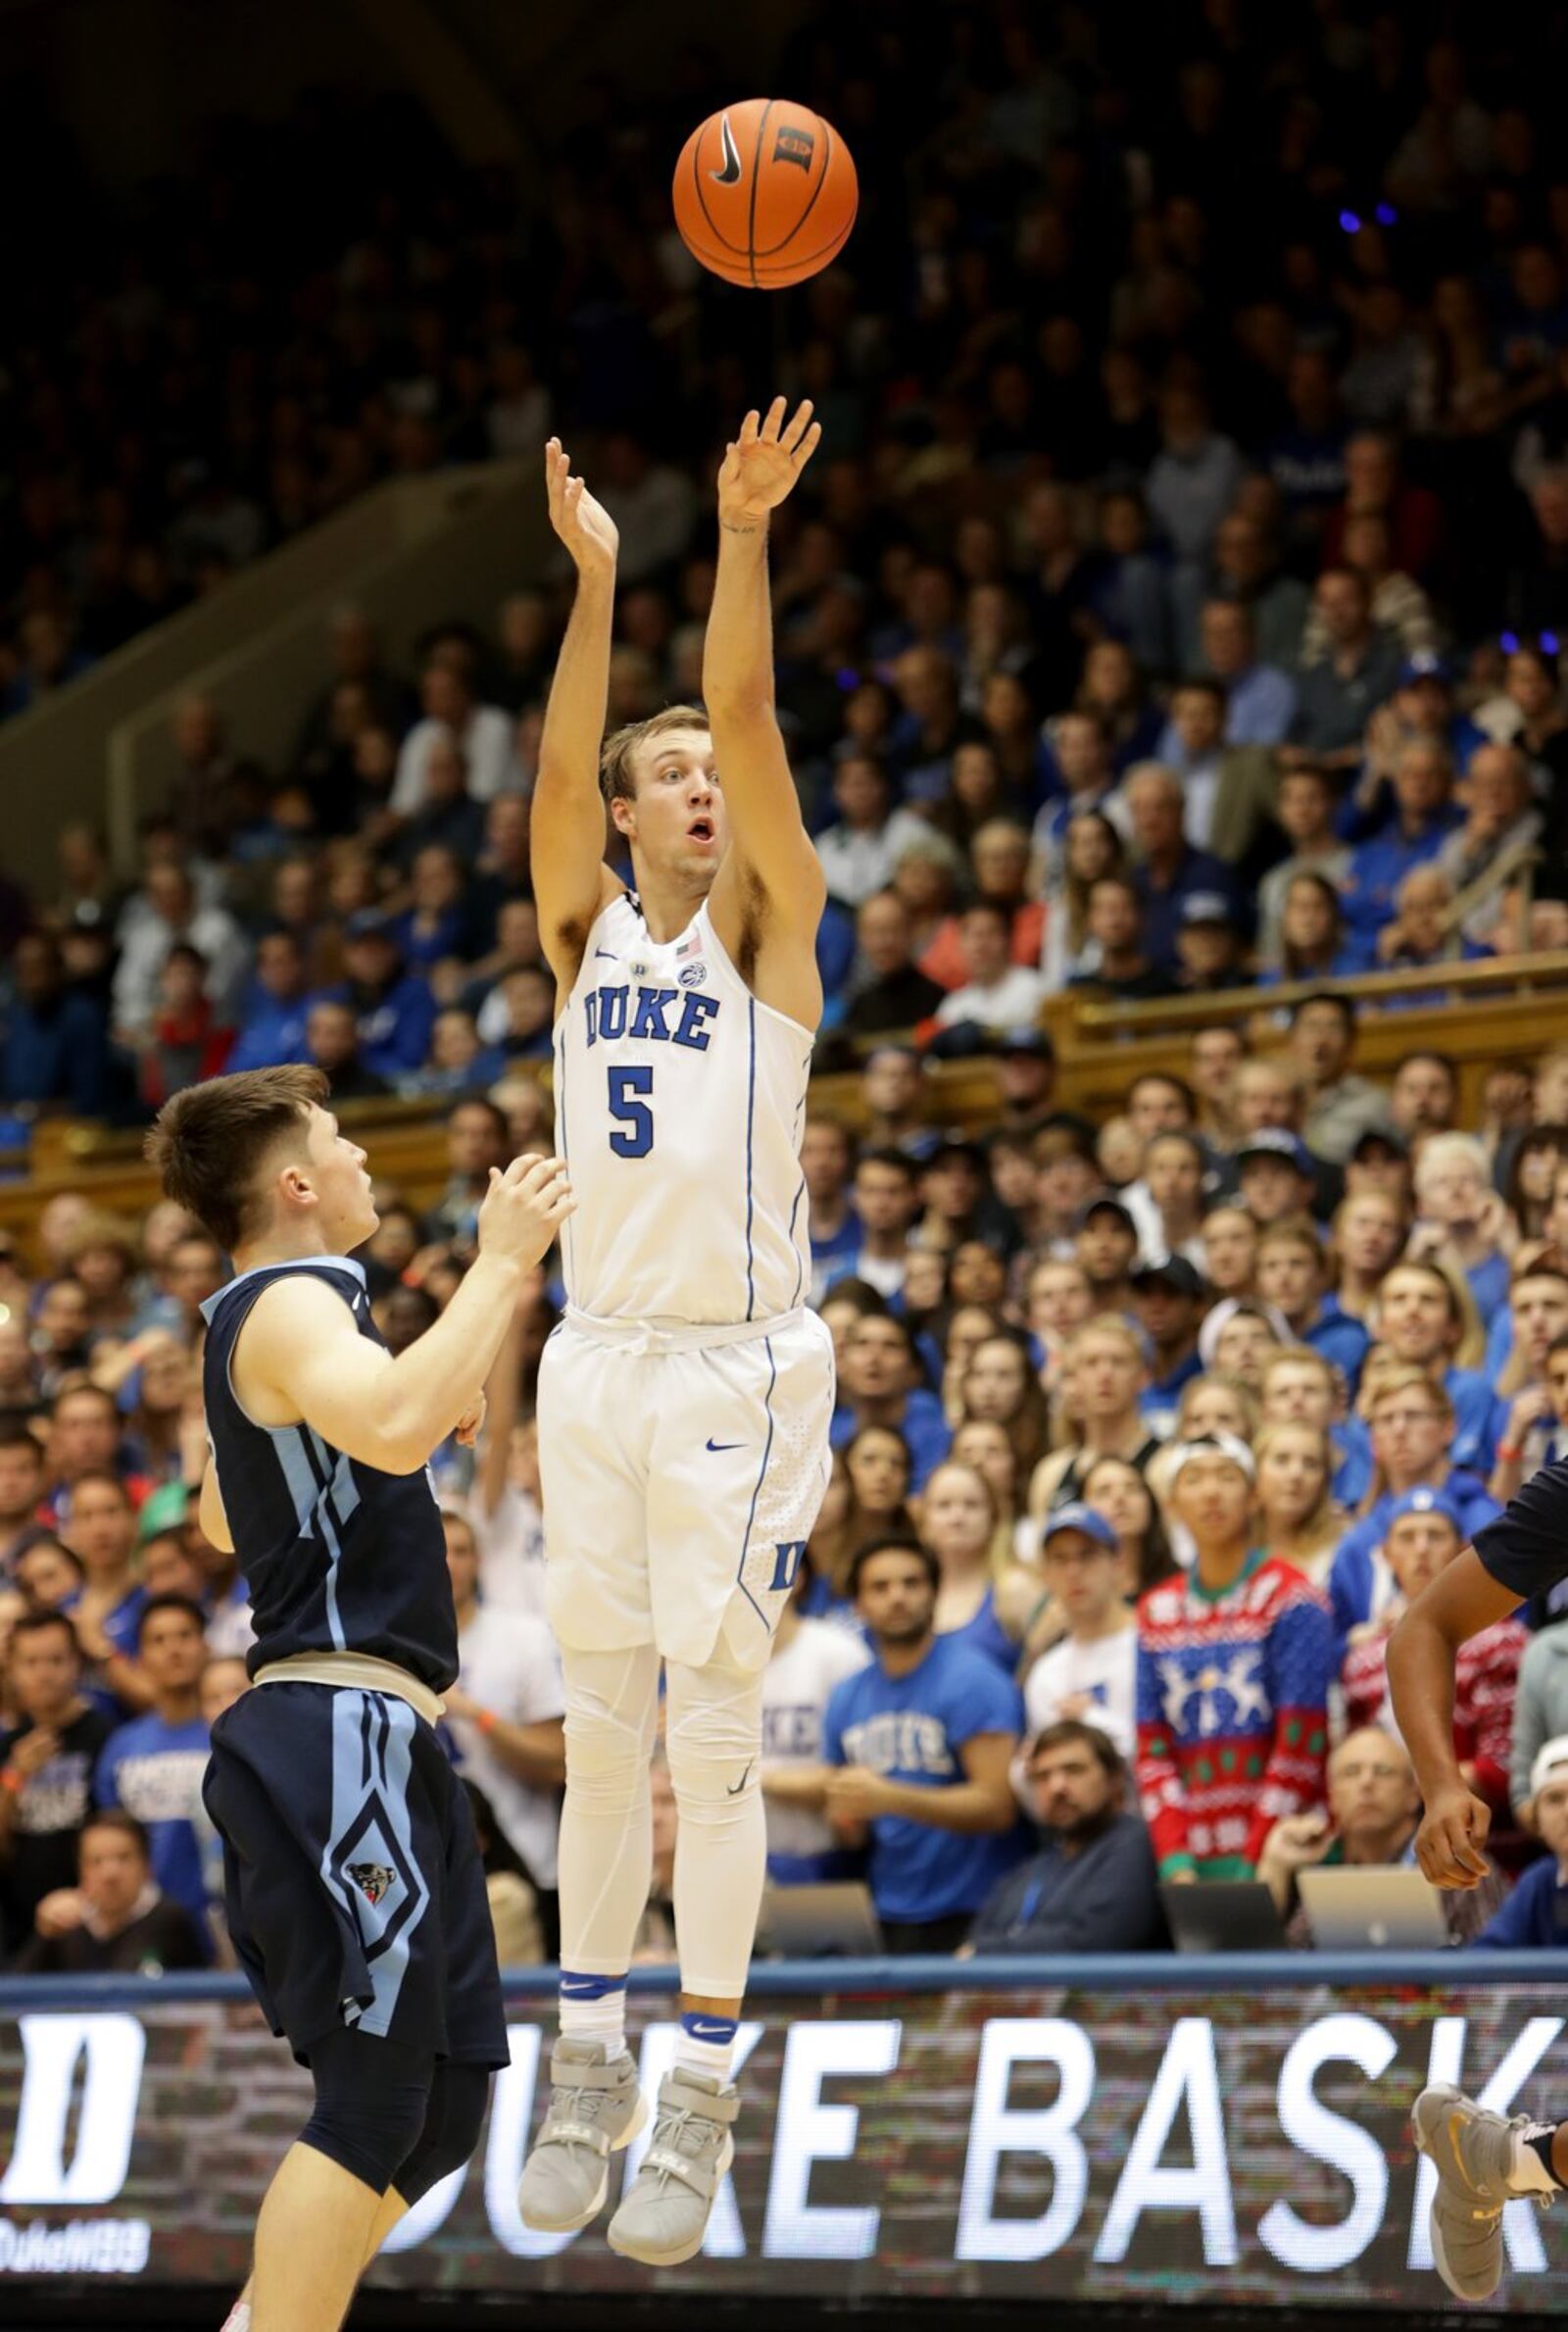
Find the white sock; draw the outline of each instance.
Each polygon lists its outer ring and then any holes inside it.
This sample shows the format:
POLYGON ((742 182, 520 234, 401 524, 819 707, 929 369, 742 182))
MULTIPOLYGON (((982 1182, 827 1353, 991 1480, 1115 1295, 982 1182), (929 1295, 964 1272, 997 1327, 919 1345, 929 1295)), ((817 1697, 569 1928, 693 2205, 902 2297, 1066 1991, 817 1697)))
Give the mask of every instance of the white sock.
POLYGON ((1527 2128, 1514 2131, 1511 2138, 1509 2173, 1509 2186, 1523 2193, 1542 2193, 1553 2195, 1563 2190, 1545 2165, 1538 2149, 1531 2141, 1544 2136, 1554 2125, 1531 2123, 1527 2128))
POLYGON ((236 2301, 222 2327, 222 2332, 250 2332, 251 2320, 251 2307, 249 2302, 242 2299, 236 2301))
POLYGON ((674 2067, 677 2071, 701 2073, 714 2078, 722 2085, 728 2081, 737 2031, 737 2020, 713 2014, 689 2012, 681 2015, 675 2043, 674 2067))
POLYGON ((564 2038, 605 2042, 607 2057, 612 2057, 624 2050, 625 1976, 596 1977, 577 1975, 563 1969, 559 2005, 560 2030, 564 2038))

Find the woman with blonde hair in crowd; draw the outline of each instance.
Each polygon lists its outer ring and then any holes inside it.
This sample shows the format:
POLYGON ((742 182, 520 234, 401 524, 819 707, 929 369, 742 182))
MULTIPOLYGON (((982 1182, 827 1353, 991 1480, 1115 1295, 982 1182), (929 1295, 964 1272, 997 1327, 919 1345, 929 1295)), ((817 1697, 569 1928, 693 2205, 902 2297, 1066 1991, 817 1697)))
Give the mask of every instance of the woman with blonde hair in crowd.
POLYGON ((1027 1476, 1048 1451, 1050 1419, 1047 1398, 1032 1367, 1027 1347, 1013 1331, 996 1331, 973 1349, 961 1385, 961 1419, 1000 1422, 1009 1435, 1021 1475, 1027 1476))
POLYGON ((970 1466, 985 1479, 998 1514, 990 1551, 993 1574, 1000 1577, 1013 1562, 1029 1563, 1038 1534, 1023 1513, 1018 1486, 1025 1477, 1018 1464, 1012 1440, 1005 1426, 997 1420, 975 1417, 961 1423, 955 1432, 949 1455, 950 1461, 970 1466))
POLYGON ((1040 1461, 1031 1479, 1028 1503, 1030 1515, 1039 1521, 1052 1505, 1081 1496, 1084 1471, 1098 1458, 1108 1454, 1126 1457, 1142 1468, 1159 1446, 1148 1432, 1139 1402, 1149 1380, 1144 1346, 1138 1332, 1119 1316, 1107 1315, 1093 1319, 1075 1333, 1064 1353, 1064 1375, 1076 1415, 1078 1439, 1040 1461))
POLYGON ((1333 1500, 1334 1452, 1327 1433, 1320 1427, 1303 1422, 1270 1424, 1261 1429, 1254 1444, 1261 1544, 1268 1555, 1291 1563, 1320 1588, 1326 1587, 1329 1571, 1349 1520, 1333 1500))
POLYGON ((991 1547, 998 1514, 989 1485, 976 1467, 947 1460, 934 1469, 918 1502, 920 1540, 937 1559, 940 1571, 934 1623, 936 1634, 957 1640, 995 1662, 1010 1676, 1017 1667, 1023 1625, 1038 1594, 1028 1576, 1010 1567, 999 1581, 991 1565, 991 1547))
POLYGON ((1335 1271, 1335 1299, 1341 1312, 1364 1323, 1385 1277, 1401 1257, 1409 1229, 1409 1216, 1393 1192, 1365 1187, 1347 1196, 1336 1209, 1331 1223, 1330 1259, 1335 1271))

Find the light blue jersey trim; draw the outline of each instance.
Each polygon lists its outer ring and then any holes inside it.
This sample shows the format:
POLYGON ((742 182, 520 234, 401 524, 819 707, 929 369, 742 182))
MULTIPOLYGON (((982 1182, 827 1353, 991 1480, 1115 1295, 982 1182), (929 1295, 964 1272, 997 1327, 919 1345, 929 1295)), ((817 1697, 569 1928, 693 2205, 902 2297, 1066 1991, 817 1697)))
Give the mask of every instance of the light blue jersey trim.
POLYGON ((352 1258, 324 1256, 281 1259, 276 1263, 257 1265, 233 1276, 199 1307, 203 1316, 210 1326, 218 1309, 234 1289, 265 1272, 273 1272, 284 1269, 343 1270, 358 1278, 363 1288, 368 1288, 365 1266, 352 1258))
POLYGON ((360 1939, 372 1988, 371 2006, 346 2019, 365 2032, 383 2039, 389 2032, 409 1964, 413 1938, 430 1903, 430 1889, 415 1856, 408 1801, 416 1712, 389 1696, 339 1687, 332 1695, 332 1815, 330 1837, 319 1865, 323 1885, 346 1912, 360 1939), (389 1849, 399 1886, 385 1916, 342 1876, 351 1854, 367 1851, 379 1861, 375 1848, 389 1849))
POLYGON ((776 1381, 777 1367, 770 1337, 763 1340, 769 1369, 768 1381, 763 1401, 766 1423, 766 1433, 761 1461, 749 1511, 737 1570, 737 1584, 752 1604, 766 1632, 771 1636, 773 1624, 745 1582, 744 1572, 750 1550, 753 1525, 761 1487, 766 1475, 774 1430, 771 1401, 776 1381))

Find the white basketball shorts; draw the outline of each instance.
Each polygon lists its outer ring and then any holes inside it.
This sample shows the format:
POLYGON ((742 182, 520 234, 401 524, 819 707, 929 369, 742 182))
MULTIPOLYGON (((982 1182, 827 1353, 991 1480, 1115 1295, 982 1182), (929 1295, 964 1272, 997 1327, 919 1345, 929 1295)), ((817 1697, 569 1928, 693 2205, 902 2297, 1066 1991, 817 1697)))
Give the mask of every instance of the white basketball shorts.
POLYGON ((552 1332, 540 1364, 537 1408, 546 1551, 546 1608, 561 1644, 579 1650, 616 1650, 653 1642, 664 1658, 701 1667, 716 1657, 746 1670, 762 1667, 827 1485, 834 1378, 832 1336, 816 1314, 803 1310, 737 1329, 674 1329, 594 1320, 572 1313, 552 1332))

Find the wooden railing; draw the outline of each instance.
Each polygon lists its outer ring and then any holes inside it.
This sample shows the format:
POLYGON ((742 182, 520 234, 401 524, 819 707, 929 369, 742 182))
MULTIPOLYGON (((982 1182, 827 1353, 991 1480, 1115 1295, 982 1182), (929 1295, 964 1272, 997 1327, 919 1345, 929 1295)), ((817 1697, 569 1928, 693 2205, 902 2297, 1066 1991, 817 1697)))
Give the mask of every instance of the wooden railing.
MULTIPOLYGON (((1358 1009, 1357 1070, 1386 1078, 1405 1052, 1430 1047, 1452 1059, 1460 1078, 1462 1116, 1476 1116, 1486 1073, 1497 1065, 1527 1063, 1559 1039, 1568 1043, 1568 950, 1526 957, 1258 990, 1250 987, 1129 1005, 1096 1003, 1071 990, 1050 998, 1044 1016, 1058 1055, 1054 1103, 1098 1116, 1118 1107, 1133 1076, 1147 1069, 1186 1070, 1194 1031, 1220 1023, 1240 1023, 1255 1051, 1283 1045, 1288 1008, 1308 995, 1331 989, 1353 997, 1358 1009), (1431 994, 1440 989, 1454 1001, 1380 1011, 1391 999, 1431 994)), ((141 1154, 142 1134, 45 1118, 36 1124, 27 1157, 0 1155, 0 1173, 26 1166, 26 1179, 0 1180, 0 1224, 28 1246, 43 1206, 60 1191, 80 1191, 111 1212, 139 1217, 157 1195, 141 1154)), ((434 1203, 447 1179, 444 1103, 370 1101, 344 1105, 339 1116, 368 1150, 376 1179, 395 1186, 417 1208, 434 1203)), ((976 1130, 995 1120, 1001 1099, 995 1065, 984 1058, 929 1064, 926 1114, 932 1126, 976 1130)), ((819 1074, 812 1082, 812 1107, 858 1130, 867 1122, 859 1072, 819 1074)), ((548 1064, 537 1071, 548 1086, 548 1064)))

